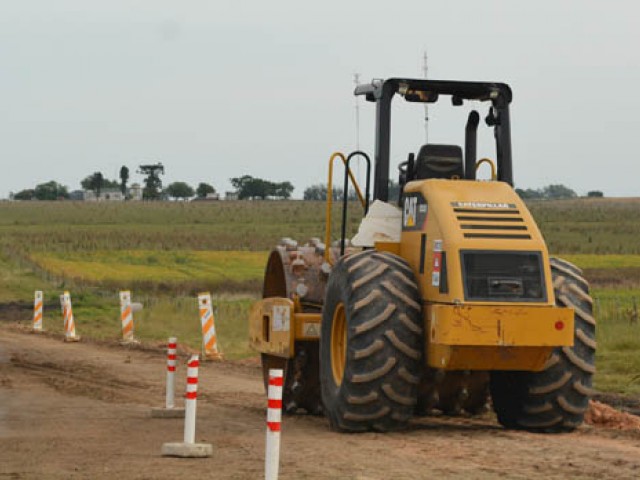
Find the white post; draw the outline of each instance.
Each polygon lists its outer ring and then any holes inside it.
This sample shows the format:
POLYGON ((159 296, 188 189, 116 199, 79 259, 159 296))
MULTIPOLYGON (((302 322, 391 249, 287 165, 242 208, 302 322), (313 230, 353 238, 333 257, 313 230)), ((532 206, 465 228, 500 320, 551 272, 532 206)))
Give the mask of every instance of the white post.
POLYGON ((151 417, 156 418, 184 418, 185 413, 185 409, 181 407, 176 407, 175 402, 175 378, 177 358, 177 337, 169 337, 167 345, 166 376, 166 384, 165 407, 161 408, 151 408, 151 417))
POLYGON ((265 480, 277 480, 279 469, 280 439, 282 405, 283 369, 269 369, 268 399, 265 462, 265 480))
POLYGON ((43 291, 35 291, 34 308, 33 331, 36 332, 41 332, 43 329, 43 291))
POLYGON ((195 439, 196 405, 197 401, 198 371, 199 363, 199 359, 198 355, 192 355, 188 363, 187 381, 185 399, 185 416, 184 439, 184 444, 195 444, 195 439))
MULTIPOLYGON (((189 360, 188 364, 187 383, 185 397, 185 412, 184 441, 179 443, 166 443, 162 445, 162 456, 169 456, 187 458, 194 458, 211 457, 213 449, 211 444, 195 443, 195 432, 196 412, 199 360, 199 355, 192 355, 189 360)), ((165 412, 174 412, 177 410, 168 408, 165 412)))
POLYGON ((177 342, 177 337, 170 337, 168 341, 167 356, 167 370, 166 393, 166 409, 173 409, 175 406, 175 393, 174 381, 176 366, 177 342))

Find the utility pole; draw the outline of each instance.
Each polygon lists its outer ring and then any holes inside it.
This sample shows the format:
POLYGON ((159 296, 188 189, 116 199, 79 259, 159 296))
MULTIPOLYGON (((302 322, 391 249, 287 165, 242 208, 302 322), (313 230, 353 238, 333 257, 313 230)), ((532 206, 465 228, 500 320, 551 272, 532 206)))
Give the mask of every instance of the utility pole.
MULTIPOLYGON (((424 105, 424 118, 425 124, 424 122, 425 134, 425 144, 428 143, 428 124, 429 118, 428 105, 426 102, 424 105)), ((427 79, 428 77, 428 71, 427 54, 426 49, 423 53, 423 70, 424 78, 427 79)))

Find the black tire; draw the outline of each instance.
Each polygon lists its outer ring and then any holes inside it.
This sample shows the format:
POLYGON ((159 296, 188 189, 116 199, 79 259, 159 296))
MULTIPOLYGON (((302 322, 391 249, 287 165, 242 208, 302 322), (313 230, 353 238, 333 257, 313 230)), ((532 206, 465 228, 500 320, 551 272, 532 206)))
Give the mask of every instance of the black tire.
POLYGON ((571 431, 581 424, 592 394, 592 377, 595 372, 595 352, 596 348, 595 333, 596 324, 592 312, 592 302, 587 281, 581 276, 581 270, 564 260, 550 258, 556 304, 574 308, 574 347, 556 348, 542 372, 492 372, 490 385, 493 404, 499 422, 507 428, 524 429, 537 432, 562 432, 571 431))
POLYGON ((378 431, 391 431, 403 428, 413 413, 416 404, 418 384, 422 368, 423 344, 423 330, 419 290, 412 270, 402 258, 389 253, 370 250, 344 257, 336 263, 329 278, 325 298, 320 339, 320 378, 324 411, 334 429, 347 432, 378 431), (342 310, 345 327, 342 379, 337 381, 333 370, 332 349, 332 334, 334 323, 339 324, 335 314, 342 310))

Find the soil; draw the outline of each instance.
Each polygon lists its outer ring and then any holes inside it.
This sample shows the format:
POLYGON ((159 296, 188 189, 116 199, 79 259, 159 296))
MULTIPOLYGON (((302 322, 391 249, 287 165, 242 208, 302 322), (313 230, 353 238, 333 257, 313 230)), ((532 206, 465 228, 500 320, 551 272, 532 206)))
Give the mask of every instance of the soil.
MULTIPOLYGON (((96 342, 65 343, 57 336, 29 334, 8 323, 0 325, 0 479, 146 479, 209 478, 252 479, 263 477, 266 403, 259 364, 255 361, 205 363, 201 366, 196 440, 213 444, 213 457, 205 459, 162 458, 159 452, 164 442, 182 441, 183 423, 182 419, 151 419, 149 410, 164 403, 164 351, 155 345, 140 349, 96 342)), ((414 418, 407 432, 387 434, 339 434, 330 430, 325 417, 289 416, 283 418, 280 479, 343 478, 347 479, 496 478, 516 479, 613 478, 640 479, 640 424, 637 417, 596 402, 587 416, 592 422, 569 434, 533 434, 500 428, 492 414, 476 417, 434 417, 414 418)), ((184 391, 186 352, 180 352, 177 391, 184 391)))

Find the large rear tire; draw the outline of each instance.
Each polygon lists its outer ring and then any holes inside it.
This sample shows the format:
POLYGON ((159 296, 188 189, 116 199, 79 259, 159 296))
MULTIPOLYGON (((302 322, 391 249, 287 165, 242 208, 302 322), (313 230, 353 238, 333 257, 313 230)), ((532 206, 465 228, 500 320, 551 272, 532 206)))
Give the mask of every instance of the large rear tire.
POLYGON ((542 372, 492 372, 490 385, 493 404, 499 422, 506 427, 541 432, 556 432, 571 431, 581 424, 592 393, 592 377, 595 372, 595 352, 596 348, 595 331, 596 324, 592 312, 592 300, 589 294, 589 287, 579 268, 564 260, 550 258, 556 305, 574 308, 574 346, 557 348, 552 354, 542 372))
POLYGON ((412 270, 402 258, 386 252, 367 251, 341 258, 336 264, 329 278, 324 306, 320 339, 320 373, 322 398, 325 412, 333 428, 341 431, 356 432, 373 430, 382 432, 402 429, 413 413, 417 399, 417 390, 421 372, 423 348, 423 331, 419 290, 412 270))

